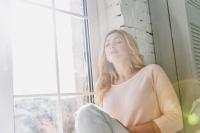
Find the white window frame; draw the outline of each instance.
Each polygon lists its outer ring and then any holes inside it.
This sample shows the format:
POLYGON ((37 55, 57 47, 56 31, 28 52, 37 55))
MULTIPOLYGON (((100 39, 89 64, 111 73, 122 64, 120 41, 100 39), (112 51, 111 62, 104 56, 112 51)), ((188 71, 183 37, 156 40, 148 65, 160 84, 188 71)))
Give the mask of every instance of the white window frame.
POLYGON ((10 33, 10 14, 10 0, 1 0, 0 3, 0 49, 0 132, 3 133, 13 133, 14 131, 14 114, 13 109, 14 105, 13 103, 13 99, 12 78, 12 64, 11 45, 11 40, 9 35, 10 33))
MULTIPOLYGON (((0 37, 0 56, 0 61, 2 61, 0 65, 0 108, 1 106, 0 112, 0 116, 5 116, 0 118, 0 132, 13 133, 14 133, 14 104, 13 89, 12 82, 13 84, 12 69, 12 60, 11 45, 10 30, 9 28, 10 26, 8 22, 10 22, 9 18, 10 16, 9 12, 10 10, 10 2, 13 0, 2 0, 4 1, 0 1, 0 9, 3 9, 0 13, 0 28, 2 29, 6 29, 0 31, 0 35, 5 35, 4 39, 0 37), (5 14, 6 11, 9 14, 5 14), (4 21, 1 20, 6 20, 4 21), (6 118, 4 119, 1 118, 6 118)), ((100 48, 94 46, 94 45, 92 37, 96 38, 99 36, 99 32, 98 32, 92 29, 97 26, 96 25, 96 20, 94 22, 92 21, 88 24, 88 18, 92 20, 95 20, 97 16, 96 6, 96 0, 83 0, 83 1, 88 4, 83 6, 87 6, 88 12, 84 9, 84 14, 89 16, 85 19, 85 26, 89 29, 86 32, 87 49, 93 56, 88 55, 87 60, 89 65, 88 69, 92 69, 92 68, 96 67, 96 62, 95 63, 92 61, 96 61, 97 54, 99 53, 95 51, 100 48), (91 43, 93 45, 87 45, 91 43)), ((89 83, 91 93, 84 94, 78 93, 59 94, 55 94, 56 96, 60 97, 64 95, 65 96, 71 95, 69 96, 76 95, 78 96, 83 95, 88 95, 90 100, 90 102, 94 102, 94 90, 92 82, 89 83)), ((16 97, 47 96, 53 96, 54 94, 48 94, 46 95, 26 95, 22 96, 18 95, 14 97, 16 97)), ((89 77, 90 75, 89 80, 92 81, 93 80, 91 71, 90 70, 89 77)), ((64 129, 61 129, 62 125, 60 125, 60 130, 58 130, 58 133, 62 133, 64 129)), ((72 15, 76 15, 79 17, 83 17, 78 15, 72 13, 72 15)), ((62 121, 61 115, 59 119, 59 121, 62 121)))

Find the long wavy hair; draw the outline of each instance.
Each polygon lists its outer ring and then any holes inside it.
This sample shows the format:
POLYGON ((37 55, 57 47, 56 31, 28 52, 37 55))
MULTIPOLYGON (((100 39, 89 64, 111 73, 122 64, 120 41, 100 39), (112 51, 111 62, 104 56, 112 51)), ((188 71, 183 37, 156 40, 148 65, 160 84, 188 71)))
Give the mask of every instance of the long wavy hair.
POLYGON ((145 66, 144 62, 143 55, 140 54, 138 45, 134 38, 133 38, 131 34, 123 30, 111 30, 106 36, 104 42, 99 58, 99 74, 96 85, 96 102, 98 106, 102 107, 103 105, 103 99, 105 95, 109 90, 114 82, 115 81, 119 78, 117 73, 112 63, 109 62, 106 57, 105 50, 105 42, 108 36, 114 33, 117 33, 122 36, 125 41, 126 45, 128 46, 130 61, 132 66, 131 67, 135 69, 140 69, 144 67, 145 66))

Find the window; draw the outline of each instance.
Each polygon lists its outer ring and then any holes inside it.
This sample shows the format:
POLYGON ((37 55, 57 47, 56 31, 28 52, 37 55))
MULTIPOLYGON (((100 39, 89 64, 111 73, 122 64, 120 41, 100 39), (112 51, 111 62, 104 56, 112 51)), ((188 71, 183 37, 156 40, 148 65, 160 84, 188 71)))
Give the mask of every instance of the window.
POLYGON ((15 124, 15 133, 74 133, 74 112, 82 105, 89 102, 93 102, 93 83, 89 39, 88 21, 87 12, 87 0, 12 0, 12 16, 13 33, 12 37, 13 73, 14 102, 15 124))

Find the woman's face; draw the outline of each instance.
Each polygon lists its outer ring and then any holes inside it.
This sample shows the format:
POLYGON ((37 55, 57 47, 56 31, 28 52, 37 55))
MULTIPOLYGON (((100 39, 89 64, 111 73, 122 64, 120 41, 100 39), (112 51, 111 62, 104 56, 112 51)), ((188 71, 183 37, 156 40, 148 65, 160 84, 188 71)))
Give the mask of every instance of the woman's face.
POLYGON ((129 58, 128 52, 128 48, 126 42, 122 36, 118 33, 113 33, 107 37, 104 46, 105 44, 105 52, 107 60, 112 63, 116 63, 120 61, 121 60, 125 60, 129 58))

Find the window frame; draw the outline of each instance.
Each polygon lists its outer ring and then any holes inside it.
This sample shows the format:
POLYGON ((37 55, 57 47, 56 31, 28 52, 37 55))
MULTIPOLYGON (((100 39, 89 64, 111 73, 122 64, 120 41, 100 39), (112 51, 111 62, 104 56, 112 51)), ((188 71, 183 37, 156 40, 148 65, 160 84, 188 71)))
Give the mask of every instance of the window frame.
MULTIPOLYGON (((91 26, 88 21, 88 5, 90 6, 94 6, 92 4, 88 4, 88 2, 87 0, 82 0, 83 4, 83 15, 82 15, 68 11, 65 11, 60 9, 56 9, 55 6, 55 0, 52 0, 52 7, 37 3, 29 1, 25 1, 29 3, 26 4, 32 4, 43 7, 44 8, 48 8, 52 9, 53 13, 54 34, 55 40, 54 45, 55 43, 55 55, 56 65, 57 89, 57 93, 51 94, 39 94, 21 95, 13 95, 12 101, 13 99, 13 102, 15 98, 23 98, 38 97, 42 97, 42 96, 46 97, 51 96, 49 97, 56 96, 58 99, 58 115, 57 122, 58 128, 57 132, 59 133, 63 133, 62 117, 61 102, 61 97, 66 96, 88 96, 88 102, 93 103, 94 103, 94 98, 93 71, 93 65, 92 61, 90 43, 91 39, 90 37, 90 33, 93 34, 90 30, 91 26), (60 92, 59 81, 59 75, 58 52, 56 40, 56 11, 62 12, 76 17, 83 18, 84 24, 84 31, 85 37, 84 50, 86 53, 85 57, 87 66, 88 78, 88 88, 89 92, 77 93, 62 93, 60 92)), ((15 119, 13 116, 13 121, 14 123, 15 119)), ((94 14, 95 13, 97 12, 93 10, 94 14)), ((13 111, 14 109, 14 103, 13 105, 13 111)), ((92 2, 90 1, 89 1, 90 3, 92 2)))
POLYGON ((0 30, 0 56, 0 102, 0 126, 0 132, 12 133, 14 132, 14 115, 13 106, 14 108, 13 98, 12 93, 13 95, 12 76, 12 58, 11 47, 10 30, 11 32, 10 26, 11 28, 10 19, 10 0, 1 0, 0 3, 0 30))

